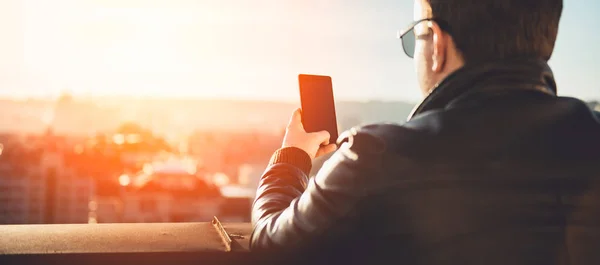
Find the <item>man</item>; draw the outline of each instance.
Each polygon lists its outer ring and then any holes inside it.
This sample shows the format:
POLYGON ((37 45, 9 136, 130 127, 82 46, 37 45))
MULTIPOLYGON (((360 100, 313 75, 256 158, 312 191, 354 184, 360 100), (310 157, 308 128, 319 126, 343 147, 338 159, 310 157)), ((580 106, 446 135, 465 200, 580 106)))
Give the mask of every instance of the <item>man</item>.
POLYGON ((405 52, 414 59, 420 87, 425 97, 404 125, 381 124, 352 129, 339 137, 340 147, 312 180, 307 177, 313 158, 334 150, 335 146, 320 146, 329 139, 327 132, 307 133, 302 128, 300 110, 294 113, 288 126, 282 149, 276 151, 260 182, 252 213, 254 228, 251 243, 252 250, 295 260, 304 258, 312 263, 426 264, 600 264, 600 122, 585 103, 577 99, 558 97, 552 73, 547 64, 554 48, 563 0, 415 0, 414 23, 401 35, 405 52))

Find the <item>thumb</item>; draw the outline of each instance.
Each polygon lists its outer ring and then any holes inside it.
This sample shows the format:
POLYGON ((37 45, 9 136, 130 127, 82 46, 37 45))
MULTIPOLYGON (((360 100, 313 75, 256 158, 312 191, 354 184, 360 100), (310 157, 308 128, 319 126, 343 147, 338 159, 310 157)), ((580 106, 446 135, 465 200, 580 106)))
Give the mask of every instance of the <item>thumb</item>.
POLYGON ((302 119, 302 113, 301 108, 297 108, 293 113, 290 119, 288 126, 289 127, 303 128, 302 119))
POLYGON ((321 144, 321 145, 325 145, 329 144, 330 137, 330 133, 328 131, 324 130, 324 131, 315 132, 314 134, 317 142, 321 144))

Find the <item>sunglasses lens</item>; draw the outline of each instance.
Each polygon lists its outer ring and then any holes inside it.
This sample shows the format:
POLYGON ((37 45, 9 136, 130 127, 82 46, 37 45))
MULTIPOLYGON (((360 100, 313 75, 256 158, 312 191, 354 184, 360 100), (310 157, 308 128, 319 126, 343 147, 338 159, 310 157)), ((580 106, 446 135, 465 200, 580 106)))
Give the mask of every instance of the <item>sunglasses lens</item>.
POLYGON ((408 57, 413 58, 415 50, 415 44, 416 40, 415 39, 414 28, 408 32, 401 37, 403 47, 404 51, 408 57))

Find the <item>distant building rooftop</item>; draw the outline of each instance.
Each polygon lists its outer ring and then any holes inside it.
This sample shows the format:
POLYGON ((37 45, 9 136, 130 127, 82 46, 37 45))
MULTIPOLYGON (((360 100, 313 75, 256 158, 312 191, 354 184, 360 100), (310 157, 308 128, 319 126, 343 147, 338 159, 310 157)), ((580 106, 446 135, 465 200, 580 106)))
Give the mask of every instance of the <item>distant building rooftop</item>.
POLYGON ((244 187, 242 186, 222 186, 220 190, 221 190, 221 192, 224 197, 235 198, 254 198, 256 194, 256 189, 244 187))

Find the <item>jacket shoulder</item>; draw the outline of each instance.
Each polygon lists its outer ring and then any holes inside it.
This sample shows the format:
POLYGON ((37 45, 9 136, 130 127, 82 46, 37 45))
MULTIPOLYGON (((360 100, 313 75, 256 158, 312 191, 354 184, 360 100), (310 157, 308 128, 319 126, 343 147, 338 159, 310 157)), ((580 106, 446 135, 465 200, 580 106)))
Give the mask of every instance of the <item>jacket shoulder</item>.
POLYGON ((339 135, 337 142, 339 146, 346 146, 351 150, 363 153, 380 153, 406 149, 410 143, 414 143, 419 142, 419 134, 416 130, 397 124, 385 123, 353 127, 339 135))

